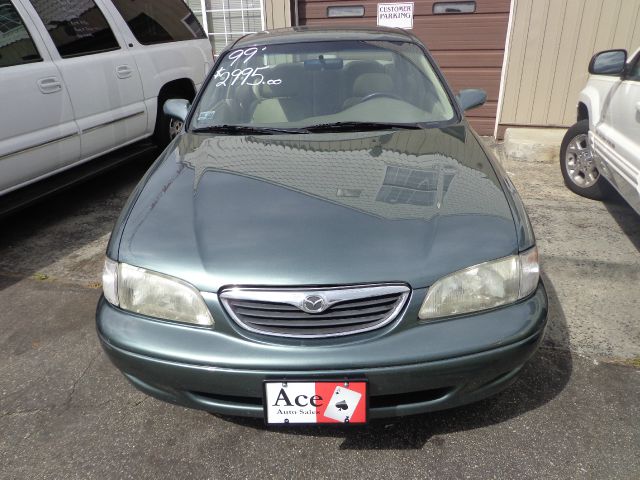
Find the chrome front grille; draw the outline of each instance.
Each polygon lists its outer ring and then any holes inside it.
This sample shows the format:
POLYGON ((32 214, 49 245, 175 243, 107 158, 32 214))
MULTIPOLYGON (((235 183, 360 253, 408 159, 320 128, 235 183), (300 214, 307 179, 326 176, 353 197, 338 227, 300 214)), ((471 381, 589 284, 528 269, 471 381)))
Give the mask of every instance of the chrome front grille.
POLYGON ((250 331, 268 335, 301 338, 316 338, 348 335, 372 330, 388 324, 396 318, 406 303, 411 290, 405 285, 392 284, 318 289, 278 289, 234 288, 223 291, 220 295, 221 300, 229 315, 242 327, 250 331))

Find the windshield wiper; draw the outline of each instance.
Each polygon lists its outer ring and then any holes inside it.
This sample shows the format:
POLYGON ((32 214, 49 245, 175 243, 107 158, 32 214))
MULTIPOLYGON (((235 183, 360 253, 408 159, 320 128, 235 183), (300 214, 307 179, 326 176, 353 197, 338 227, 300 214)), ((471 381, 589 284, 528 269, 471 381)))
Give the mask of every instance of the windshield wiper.
POLYGON ((269 135, 286 133, 293 134, 301 134, 313 132, 319 133, 324 132, 357 131, 387 130, 418 129, 422 128, 419 124, 411 123, 369 122, 347 121, 349 122, 337 122, 313 125, 300 128, 288 127, 269 127, 245 125, 214 125, 191 129, 195 133, 218 133, 232 135, 241 135, 258 134, 269 135))
POLYGON ((284 133, 307 133, 305 129, 297 128, 265 127, 245 125, 214 125, 210 126, 197 128, 190 130, 195 133, 217 133, 233 135, 238 135, 261 134, 268 135, 284 133))
POLYGON ((313 125, 305 127, 306 131, 313 132, 346 131, 360 131, 383 130, 419 129, 422 128, 419 124, 413 123, 401 123, 379 122, 364 122, 351 121, 347 122, 339 122, 313 125))

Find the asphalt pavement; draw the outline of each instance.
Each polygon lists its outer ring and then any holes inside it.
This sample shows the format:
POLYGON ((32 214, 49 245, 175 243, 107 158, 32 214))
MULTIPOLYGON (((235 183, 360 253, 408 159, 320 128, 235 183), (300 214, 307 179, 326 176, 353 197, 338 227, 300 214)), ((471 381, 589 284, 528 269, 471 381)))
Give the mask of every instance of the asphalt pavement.
POLYGON ((420 416, 374 422, 365 427, 341 428, 266 429, 261 421, 227 418, 166 404, 138 393, 110 363, 97 342, 94 325, 95 307, 100 294, 100 273, 108 235, 127 197, 152 160, 145 157, 0 221, 0 479, 221 478, 359 478, 516 479, 521 478, 640 479, 640 218, 619 199, 604 204, 577 197, 563 186, 557 165, 525 162, 504 162, 527 205, 537 235, 550 302, 550 323, 543 346, 523 371, 517 382, 498 396, 465 407, 420 416))

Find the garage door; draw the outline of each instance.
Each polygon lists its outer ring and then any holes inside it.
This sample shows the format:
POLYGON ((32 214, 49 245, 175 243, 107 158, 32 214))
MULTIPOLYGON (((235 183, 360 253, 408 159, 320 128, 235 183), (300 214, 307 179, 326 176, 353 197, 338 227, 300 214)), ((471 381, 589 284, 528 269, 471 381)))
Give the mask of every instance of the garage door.
MULTIPOLYGON (((474 128, 480 135, 492 135, 494 129, 500 85, 501 73, 509 16, 510 0, 490 0, 462 1, 414 0, 414 20, 412 32, 426 44, 443 70, 454 91, 464 88, 482 88, 487 92, 488 102, 481 108, 470 111, 468 115, 474 128), (474 9, 473 13, 455 13, 469 9, 474 9)), ((377 2, 369 0, 362 1, 298 0, 300 25, 366 25, 375 26, 377 21, 377 2), (328 10, 329 6, 364 6, 364 17, 328 18, 328 10)))

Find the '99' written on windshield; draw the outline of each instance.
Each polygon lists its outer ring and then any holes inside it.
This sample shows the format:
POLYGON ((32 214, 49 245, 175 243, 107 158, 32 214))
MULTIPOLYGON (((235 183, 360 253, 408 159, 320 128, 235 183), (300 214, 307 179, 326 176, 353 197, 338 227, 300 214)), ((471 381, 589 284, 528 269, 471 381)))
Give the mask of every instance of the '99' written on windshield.
MULTIPOLYGON (((235 85, 239 82, 240 85, 245 85, 256 86, 264 84, 269 85, 281 85, 282 79, 265 79, 264 74, 259 72, 273 68, 274 66, 270 65, 259 67, 244 67, 255 55, 258 51, 258 47, 251 47, 253 48, 235 50, 229 53, 227 57, 231 62, 229 66, 232 70, 228 70, 224 67, 220 67, 214 76, 214 80, 218 80, 215 85, 218 87, 222 86, 235 85)), ((262 47, 262 52, 267 47, 262 47)))

